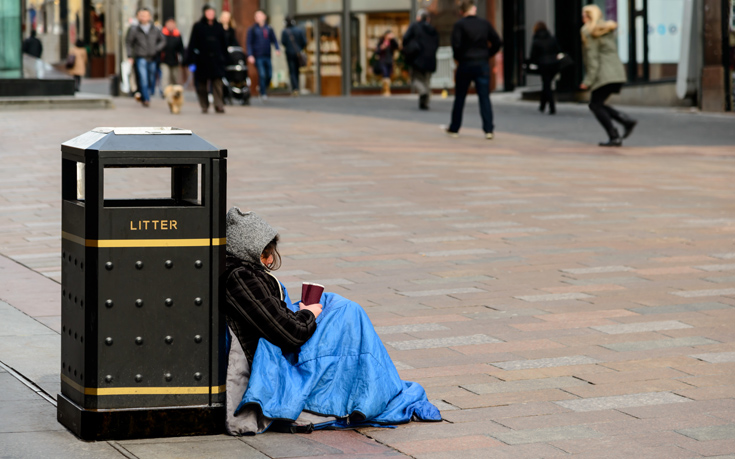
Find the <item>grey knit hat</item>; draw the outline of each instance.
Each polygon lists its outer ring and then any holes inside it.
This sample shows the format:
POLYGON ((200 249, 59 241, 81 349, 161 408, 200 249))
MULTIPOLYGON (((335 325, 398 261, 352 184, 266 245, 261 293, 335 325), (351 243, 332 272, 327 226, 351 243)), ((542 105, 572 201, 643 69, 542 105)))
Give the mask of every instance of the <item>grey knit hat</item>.
POLYGON ((237 207, 233 207, 227 212, 226 222, 227 251, 242 260, 261 265, 261 256, 266 245, 273 240, 278 233, 274 228, 269 225, 266 221, 253 212, 243 212, 237 207))

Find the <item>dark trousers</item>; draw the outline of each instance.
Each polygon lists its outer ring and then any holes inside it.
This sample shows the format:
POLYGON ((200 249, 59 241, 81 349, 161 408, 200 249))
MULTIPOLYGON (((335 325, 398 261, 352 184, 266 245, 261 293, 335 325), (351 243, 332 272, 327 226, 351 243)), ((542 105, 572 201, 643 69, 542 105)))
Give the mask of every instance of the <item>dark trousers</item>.
POLYGON ((300 65, 298 55, 292 55, 288 54, 286 55, 289 70, 290 82, 292 91, 299 91, 299 73, 300 65))
POLYGON ((556 69, 542 69, 540 73, 542 81, 542 90, 539 109, 543 112, 548 104, 550 113, 555 113, 555 101, 552 86, 553 80, 557 73, 556 69))
POLYGON ((466 97, 471 83, 474 82, 479 101, 479 106, 483 124, 483 129, 485 133, 494 133, 493 114, 490 98, 490 68, 488 62, 460 62, 456 72, 455 93, 455 97, 452 112, 451 123, 448 130, 451 132, 458 132, 462 123, 463 111, 466 97))
POLYGON ((612 121, 613 119, 624 125, 630 122, 630 118, 626 115, 618 111, 612 107, 605 104, 606 100, 613 94, 620 92, 622 84, 618 83, 613 83, 601 87, 591 92, 589 107, 599 122, 611 138, 618 137, 618 133, 612 121))
POLYGON ((381 66, 382 77, 385 78, 389 79, 392 77, 393 69, 393 63, 391 62, 385 63, 381 62, 380 66, 381 66))
POLYGON ((210 80, 204 79, 195 79, 196 85, 196 89, 198 100, 202 109, 207 110, 209 106, 208 96, 211 82, 211 88, 213 96, 215 109, 219 110, 224 109, 223 90, 223 83, 221 78, 215 78, 210 80))
POLYGON ((74 75, 75 88, 75 92, 79 92, 80 91, 81 79, 82 77, 79 75, 74 75))
POLYGON ((270 86, 272 77, 272 63, 270 57, 256 57, 256 66, 258 74, 259 80, 259 87, 260 95, 263 96, 267 95, 267 91, 270 86))

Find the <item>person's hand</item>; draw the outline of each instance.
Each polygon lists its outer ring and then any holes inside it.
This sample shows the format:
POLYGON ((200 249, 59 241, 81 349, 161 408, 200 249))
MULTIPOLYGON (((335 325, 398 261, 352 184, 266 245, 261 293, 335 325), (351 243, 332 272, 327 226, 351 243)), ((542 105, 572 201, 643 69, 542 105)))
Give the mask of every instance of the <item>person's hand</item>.
POLYGON ((587 84, 581 83, 579 87, 580 89, 585 91, 589 89, 589 86, 585 85, 587 84))
POLYGON ((129 56, 128 61, 132 66, 134 63, 134 59, 131 57, 130 58, 129 56))
POLYGON ((250 64, 254 64, 255 63, 255 59, 254 56, 248 56, 248 58, 247 59, 250 64))
POLYGON ((276 50, 276 52, 275 50, 276 56, 280 56, 281 55, 281 51, 280 50, 276 50))
POLYGON ((310 305, 304 305, 304 303, 300 302, 299 304, 300 310, 307 310, 312 312, 316 318, 321 314, 323 306, 319 303, 310 305))

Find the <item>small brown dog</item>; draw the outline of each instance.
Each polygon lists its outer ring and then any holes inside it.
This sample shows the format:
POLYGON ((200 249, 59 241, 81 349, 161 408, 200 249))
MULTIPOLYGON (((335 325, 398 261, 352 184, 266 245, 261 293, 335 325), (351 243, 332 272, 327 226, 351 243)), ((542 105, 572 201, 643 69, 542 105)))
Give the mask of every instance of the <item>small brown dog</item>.
POLYGON ((179 85, 169 85, 164 88, 164 96, 168 104, 171 114, 179 114, 184 101, 183 92, 183 86, 179 85))

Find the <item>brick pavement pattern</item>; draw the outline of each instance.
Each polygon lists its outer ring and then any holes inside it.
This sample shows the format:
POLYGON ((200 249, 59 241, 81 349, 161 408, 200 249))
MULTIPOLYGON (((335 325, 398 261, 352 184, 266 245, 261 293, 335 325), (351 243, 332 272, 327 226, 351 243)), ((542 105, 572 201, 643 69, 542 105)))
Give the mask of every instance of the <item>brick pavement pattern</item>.
MULTIPOLYGON (((228 115, 200 115, 189 105, 180 116, 169 116, 161 102, 144 111, 127 100, 118 100, 116 110, 0 113, 0 273, 5 273, 0 298, 58 332, 60 260, 60 143, 97 126, 170 125, 189 129, 229 150, 228 204, 257 211, 282 233, 283 270, 275 274, 290 288, 304 281, 316 282, 364 306, 404 379, 421 382, 446 419, 440 423, 414 423, 396 428, 292 435, 269 434, 248 438, 218 437, 112 442, 99 450, 100 458, 114 450, 133 458, 236 454, 240 457, 348 457, 409 456, 417 458, 657 457, 666 458, 731 457, 735 450, 735 235, 735 147, 626 148, 612 151, 572 142, 498 132, 495 142, 484 141, 479 130, 466 129, 459 139, 447 139, 439 129, 413 122, 253 106, 228 108, 228 115)), ((123 170, 105 179, 111 196, 155 196, 168 191, 162 175, 133 175, 123 170)), ((62 429, 40 428, 50 449, 61 441, 62 429)), ((17 448, 28 435, 0 428, 0 435, 17 448)), ((8 363, 12 348, 0 347, 0 362, 8 363)), ((43 416, 53 413, 52 405, 38 400, 43 416)), ((41 385, 53 393, 53 382, 44 379, 41 385)))

